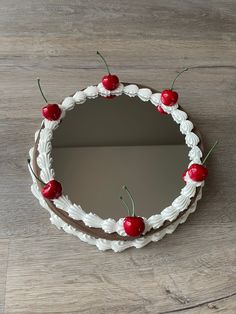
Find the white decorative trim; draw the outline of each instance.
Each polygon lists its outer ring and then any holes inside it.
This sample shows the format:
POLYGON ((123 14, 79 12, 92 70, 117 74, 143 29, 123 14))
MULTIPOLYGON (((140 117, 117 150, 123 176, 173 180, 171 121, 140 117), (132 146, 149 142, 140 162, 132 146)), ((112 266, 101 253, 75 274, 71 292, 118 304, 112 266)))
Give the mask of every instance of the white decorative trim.
MULTIPOLYGON (((41 206, 48 210, 50 214, 50 219, 51 223, 55 225, 59 229, 61 229, 68 233, 78 237, 81 241, 86 242, 92 245, 96 245, 99 250, 103 251, 111 249, 115 252, 121 252, 126 249, 132 247, 141 248, 151 242, 156 242, 160 240, 167 234, 171 234, 174 232, 178 225, 184 223, 190 214, 196 210, 197 202, 201 199, 202 193, 202 186, 194 202, 182 216, 170 225, 163 229, 154 233, 154 234, 129 241, 115 241, 98 238, 95 238, 82 232, 77 230, 73 227, 63 221, 60 217, 53 213, 47 204, 40 191, 38 185, 34 176, 32 176, 33 183, 31 187, 31 190, 34 195, 39 201, 41 206)), ((32 149, 30 152, 32 158, 32 149)))
MULTIPOLYGON (((102 239, 96 239, 77 231, 72 227, 63 222, 59 217, 52 213, 37 187, 34 177, 33 179, 32 192, 39 200, 41 205, 51 213, 51 222, 68 232, 76 235, 82 240, 96 245, 99 249, 104 250, 111 248, 115 251, 121 251, 128 247, 134 246, 141 247, 152 241, 157 241, 163 237, 166 233, 172 233, 178 224, 185 221, 190 212, 195 211, 197 200, 188 208, 189 204, 196 193, 196 187, 204 185, 204 182, 193 182, 186 173, 186 185, 181 191, 180 195, 166 208, 159 214, 155 214, 148 218, 144 218, 145 228, 143 235, 152 228, 157 229, 161 227, 165 221, 174 221, 171 225, 156 233, 150 236, 143 237, 130 241, 110 241, 102 239), (175 221, 179 214, 187 209, 183 216, 175 221)), ((88 86, 85 90, 76 92, 73 97, 66 97, 60 106, 63 119, 67 111, 73 109, 76 104, 81 104, 85 102, 87 98, 92 99, 98 97, 99 95, 106 96, 114 95, 118 96, 123 93, 130 97, 138 96, 143 101, 149 101, 156 106, 160 105, 164 111, 171 115, 174 121, 179 124, 181 133, 185 135, 185 142, 191 149, 188 155, 191 163, 195 162, 201 164, 202 150, 197 146, 200 141, 198 137, 193 131, 193 125, 191 121, 187 120, 187 114, 182 110, 178 109, 178 104, 168 107, 161 103, 160 97, 160 93, 154 93, 148 88, 140 88, 133 84, 125 86, 121 83, 116 90, 108 91, 99 82, 98 86, 88 86)), ((107 233, 117 233, 122 236, 126 236, 123 226, 123 217, 117 221, 111 218, 103 219, 92 213, 87 213, 82 209, 80 205, 72 204, 67 195, 63 195, 57 199, 53 200, 54 205, 59 208, 68 213, 70 218, 83 221, 87 227, 101 228, 107 233)), ((44 127, 41 131, 37 131, 35 135, 35 141, 39 135, 37 164, 40 169, 40 178, 45 182, 52 180, 55 174, 52 168, 52 162, 51 151, 52 149, 51 142, 53 135, 53 131, 59 126, 60 120, 56 121, 51 121, 44 119, 44 127)), ((30 154, 33 154, 31 149, 30 154)))

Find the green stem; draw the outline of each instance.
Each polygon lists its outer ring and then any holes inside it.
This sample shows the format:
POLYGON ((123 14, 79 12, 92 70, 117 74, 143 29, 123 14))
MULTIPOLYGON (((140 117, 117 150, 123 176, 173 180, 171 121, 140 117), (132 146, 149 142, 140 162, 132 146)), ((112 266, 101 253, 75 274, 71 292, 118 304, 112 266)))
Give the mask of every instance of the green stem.
POLYGON ((122 188, 125 190, 129 197, 131 201, 132 205, 132 215, 134 218, 135 214, 135 203, 133 198, 132 195, 127 187, 127 186, 124 185, 122 188))
POLYGON ((202 163, 203 164, 205 164, 206 161, 210 155, 217 145, 218 144, 218 140, 217 140, 207 154, 204 159, 202 163))
POLYGON ((33 170, 32 165, 31 167, 30 159, 27 159, 27 161, 31 171, 36 179, 44 185, 46 185, 35 173, 33 170))
POLYGON ((38 77, 37 82, 40 92, 46 103, 48 103, 48 102, 42 90, 40 82, 40 80, 38 77))
POLYGON ((184 72, 189 70, 189 68, 186 68, 184 69, 176 75, 176 76, 172 83, 170 90, 174 90, 173 89, 175 82, 180 75, 184 72))
POLYGON ((120 196, 120 199, 123 205, 127 210, 128 212, 128 216, 130 216, 130 210, 128 206, 125 201, 124 201, 122 196, 120 196))
POLYGON ((107 70, 109 75, 111 75, 111 73, 109 69, 109 67, 105 59, 98 50, 97 53, 101 58, 105 64, 107 70))

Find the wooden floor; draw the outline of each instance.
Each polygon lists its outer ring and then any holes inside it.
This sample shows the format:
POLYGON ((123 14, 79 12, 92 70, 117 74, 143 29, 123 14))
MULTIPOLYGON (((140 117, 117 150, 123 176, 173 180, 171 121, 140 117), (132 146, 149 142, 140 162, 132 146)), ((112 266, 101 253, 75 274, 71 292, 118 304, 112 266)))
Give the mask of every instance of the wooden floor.
POLYGON ((236 314, 236 195, 235 191, 236 163, 236 2, 220 0, 211 1, 163 0, 94 1, 0 0, 0 72, 1 91, 0 116, 0 313, 46 314, 73 313, 106 314, 185 313, 191 314, 226 313, 236 314), (159 243, 150 245, 141 250, 131 249, 119 254, 109 252, 103 253, 71 236, 59 231, 50 224, 47 212, 42 210, 30 191, 31 180, 26 165, 28 150, 33 144, 34 131, 39 127, 41 107, 43 103, 36 85, 36 77, 40 77, 49 100, 56 102, 77 90, 99 81, 104 69, 96 54, 96 50, 102 51, 121 80, 142 83, 157 89, 167 88, 179 69, 191 65, 200 67, 184 74, 175 85, 180 94, 180 102, 191 115, 204 136, 206 146, 210 147, 215 140, 219 138, 220 144, 209 162, 210 176, 197 212, 171 236, 167 236, 159 243))

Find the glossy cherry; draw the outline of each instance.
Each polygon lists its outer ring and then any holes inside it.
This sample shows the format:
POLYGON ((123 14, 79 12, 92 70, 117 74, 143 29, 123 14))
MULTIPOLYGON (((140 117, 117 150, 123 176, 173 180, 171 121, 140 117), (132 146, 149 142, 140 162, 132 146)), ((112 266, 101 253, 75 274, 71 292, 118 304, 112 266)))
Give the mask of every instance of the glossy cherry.
POLYGON ((123 189, 127 194, 130 199, 132 206, 132 215, 129 207, 123 199, 122 195, 121 197, 120 195, 120 200, 121 200, 124 206, 128 211, 128 216, 124 218, 123 223, 123 227, 127 235, 132 236, 130 237, 135 237, 139 236, 143 233, 145 228, 145 224, 143 218, 135 215, 135 205, 134 200, 129 190, 126 186, 122 186, 123 189))
POLYGON ((30 160, 29 158, 27 161, 30 169, 32 173, 37 180, 42 183, 43 187, 41 190, 42 195, 46 198, 49 199, 55 199, 61 196, 62 194, 62 187, 61 183, 53 179, 54 180, 51 180, 47 183, 43 182, 35 173, 31 165, 30 160))
POLYGON ((206 167, 202 165, 197 164, 193 164, 189 167, 188 172, 188 174, 190 178, 194 181, 199 182, 203 181, 207 178, 208 174, 208 171, 206 167))
POLYGON ((156 108, 157 113, 158 112, 162 115, 167 115, 167 111, 166 113, 160 105, 159 104, 156 108))
POLYGON ((115 90, 119 85, 119 80, 118 76, 111 74, 107 63, 104 57, 97 51, 97 53, 101 58, 105 64, 106 67, 108 72, 108 75, 103 76, 102 81, 102 85, 103 83, 104 88, 110 91, 115 90))
POLYGON ((55 199, 59 198, 62 194, 62 187, 61 183, 55 180, 51 180, 45 185, 41 191, 42 194, 45 198, 50 199, 55 199))
POLYGON ((178 94, 177 92, 173 90, 174 86, 174 84, 176 80, 181 74, 189 69, 190 68, 186 68, 184 69, 178 73, 173 81, 170 89, 166 89, 162 91, 161 96, 161 101, 164 105, 168 106, 172 106, 176 104, 178 100, 178 94))
POLYGON ((119 85, 119 79, 116 75, 108 74, 109 75, 105 75, 102 79, 102 83, 105 89, 106 89, 111 91, 116 89, 119 85))
POLYGON ((183 174, 182 177, 185 182, 185 177, 188 172, 188 174, 189 178, 196 182, 200 182, 205 180, 208 176, 208 171, 206 167, 207 166, 204 166, 205 163, 208 158, 218 143, 218 141, 216 141, 204 159, 202 163, 203 164, 199 164, 195 163, 190 166, 183 174))
POLYGON ((37 79, 38 86, 41 94, 45 101, 47 105, 42 108, 42 114, 44 117, 45 118, 51 121, 55 121, 59 119, 61 115, 61 110, 58 105, 59 104, 48 104, 48 102, 42 90, 40 82, 40 79, 37 79))
POLYGON ((123 222, 123 226, 126 233, 128 235, 132 237, 136 237, 141 235, 143 232, 145 228, 145 226, 144 221, 142 217, 130 216, 126 216, 123 222))
POLYGON ((177 92, 170 89, 165 89, 167 90, 162 91, 161 96, 161 101, 164 105, 168 106, 172 106, 176 104, 178 100, 178 94, 177 92))
POLYGON ((55 121, 59 119, 61 115, 61 110, 57 104, 48 104, 42 108, 42 113, 44 117, 45 118, 51 121, 55 121))

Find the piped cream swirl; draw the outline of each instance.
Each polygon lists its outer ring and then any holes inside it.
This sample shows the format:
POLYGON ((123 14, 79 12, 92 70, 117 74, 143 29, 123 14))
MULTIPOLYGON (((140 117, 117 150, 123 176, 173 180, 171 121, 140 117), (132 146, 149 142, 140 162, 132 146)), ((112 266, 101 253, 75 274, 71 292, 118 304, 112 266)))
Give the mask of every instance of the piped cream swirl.
POLYGON ((139 89, 137 85, 133 84, 131 84, 126 86, 125 85, 123 92, 124 90, 124 93, 130 97, 135 97, 137 94, 139 89))
POLYGON ((139 89, 139 90, 137 94, 139 98, 143 101, 149 101, 151 97, 152 93, 152 91, 150 89, 146 88, 143 88, 139 89))
POLYGON ((196 146, 199 142, 199 138, 195 133, 191 132, 187 133, 187 134, 185 138, 185 141, 187 145, 187 146, 192 147, 196 146))
POLYGON ((189 151, 188 155, 190 159, 190 160, 194 161, 197 160, 199 161, 202 157, 203 155, 201 149, 197 146, 195 146, 189 151))
POLYGON ((186 209, 187 209, 187 208, 190 203, 190 198, 184 195, 181 195, 175 199, 172 204, 173 208, 174 207, 181 212, 182 211, 186 209))
POLYGON ((188 120, 185 120, 181 122, 180 127, 180 131, 182 134, 186 134, 192 131, 193 127, 193 123, 192 122, 188 120))
POLYGON ((188 183, 184 186, 185 187, 181 189, 181 195, 183 195, 187 197, 191 198, 195 195, 196 191, 196 185, 194 184, 191 183, 193 182, 186 182, 188 183))
POLYGON ((97 97, 98 95, 98 90, 97 86, 88 86, 84 91, 84 92, 87 97, 87 98, 91 98, 92 99, 97 97))
POLYGON ((184 111, 177 109, 175 110, 173 110, 171 114, 172 114, 172 117, 176 123, 180 124, 181 122, 186 120, 187 119, 187 115, 184 111))
POLYGON ((82 91, 78 91, 74 94, 73 98, 74 100, 77 104, 81 104, 85 102, 86 100, 86 94, 82 91))

